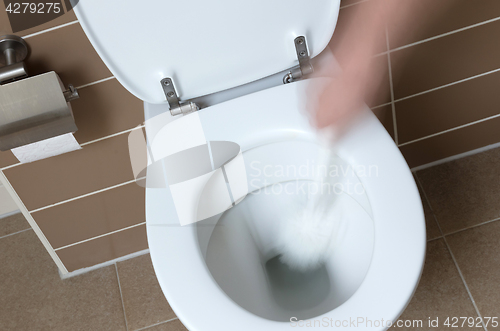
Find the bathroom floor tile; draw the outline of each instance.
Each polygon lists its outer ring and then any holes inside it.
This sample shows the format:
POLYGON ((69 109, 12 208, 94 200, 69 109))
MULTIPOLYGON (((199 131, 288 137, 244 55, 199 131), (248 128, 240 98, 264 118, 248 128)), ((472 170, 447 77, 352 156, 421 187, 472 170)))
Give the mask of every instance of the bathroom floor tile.
POLYGON ((105 331, 126 330, 118 283, 114 266, 107 267, 65 280, 60 279, 57 268, 33 231, 27 231, 15 235, 0 239, 0 266, 0 308, 0 327, 1 331, 16 330, 101 330, 105 331))
POLYGON ((500 221, 497 221, 476 227, 448 236, 447 240, 461 270, 467 284, 480 312, 483 317, 500 317, 500 301, 499 297, 500 289, 500 221))
MULTIPOLYGON (((151 261, 150 255, 146 254, 132 259, 117 263, 118 272, 126 315, 129 330, 134 330, 152 325, 175 318, 175 315, 164 296, 158 283, 151 261)), ((158 328, 158 330, 182 330, 177 328, 158 328)))
POLYGON ((184 325, 178 320, 174 320, 169 322, 158 325, 145 329, 143 330, 146 331, 188 331, 188 329, 184 327, 184 325))
POLYGON ((419 182, 418 184, 418 180, 416 180, 418 189, 419 191, 423 206, 426 225, 427 240, 431 240, 437 238, 441 236, 441 233, 437 224, 433 213, 421 188, 419 182))
POLYGON ((500 217, 500 188, 498 184, 500 179, 500 170, 498 166, 500 159, 500 147, 491 150, 422 170, 416 173, 427 196, 431 207, 444 234, 450 233, 500 217))
POLYGON ((390 329, 415 330, 428 330, 428 321, 429 317, 433 320, 439 317, 439 326, 431 330, 447 330, 451 329, 443 325, 447 317, 459 316, 477 317, 477 315, 463 283, 455 266, 443 239, 438 239, 428 243, 426 260, 423 273, 418 287, 410 303, 398 320, 404 321, 409 320, 422 320, 423 328, 399 328, 394 326, 390 329))
POLYGON ((29 224, 21 213, 18 213, 13 215, 0 219, 0 237, 15 233, 24 230, 31 228, 29 224))

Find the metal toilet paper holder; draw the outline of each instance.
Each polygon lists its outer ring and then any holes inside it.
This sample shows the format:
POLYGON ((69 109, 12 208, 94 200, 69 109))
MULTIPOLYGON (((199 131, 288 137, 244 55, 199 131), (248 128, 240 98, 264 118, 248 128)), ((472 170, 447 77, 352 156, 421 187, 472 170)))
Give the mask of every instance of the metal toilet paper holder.
POLYGON ((4 151, 60 135, 77 131, 71 107, 69 102, 79 98, 78 90, 71 85, 66 90, 58 75, 53 71, 29 77, 24 61, 28 54, 28 46, 22 38, 14 35, 5 35, 0 37, 0 150, 4 151))

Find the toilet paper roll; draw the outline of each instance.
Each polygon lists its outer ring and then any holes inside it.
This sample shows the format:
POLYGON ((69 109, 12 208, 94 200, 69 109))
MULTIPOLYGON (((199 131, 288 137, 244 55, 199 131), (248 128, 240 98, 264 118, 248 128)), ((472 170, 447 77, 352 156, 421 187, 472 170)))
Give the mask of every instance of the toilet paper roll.
POLYGON ((74 137, 72 133, 67 133, 62 135, 50 138, 12 149, 12 152, 21 163, 28 163, 58 155, 81 149, 81 147, 74 137))

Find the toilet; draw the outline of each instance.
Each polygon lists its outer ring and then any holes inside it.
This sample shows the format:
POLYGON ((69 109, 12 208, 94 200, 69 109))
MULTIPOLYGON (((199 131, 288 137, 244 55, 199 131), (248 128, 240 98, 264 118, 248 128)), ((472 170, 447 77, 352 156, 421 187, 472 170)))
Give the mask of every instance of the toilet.
POLYGON ((299 273, 280 263, 276 241, 282 220, 301 207, 314 174, 309 172, 323 146, 308 118, 306 92, 312 83, 326 83, 328 78, 310 78, 311 65, 316 71, 337 65, 326 47, 333 34, 341 0, 317 0, 309 2, 295 0, 209 1, 191 0, 179 1, 81 0, 74 8, 82 27, 101 58, 123 86, 144 102, 146 138, 149 158, 146 178, 140 178, 146 189, 146 219, 149 248, 156 275, 167 300, 179 319, 191 331, 274 330, 339 328, 349 330, 386 330, 397 320, 413 296, 423 268, 426 244, 425 222, 420 196, 411 172, 393 140, 367 106, 362 109, 357 120, 335 146, 335 163, 340 191, 333 193, 343 219, 336 236, 331 256, 319 269, 299 273), (188 151, 192 161, 172 166, 172 157, 188 151), (179 167, 196 175, 172 181, 172 175, 179 167), (202 189, 195 200, 186 191, 196 185, 202 189), (199 147, 210 154, 209 162, 194 152, 199 147), (217 162, 219 146, 223 146, 225 159, 217 162), (179 204, 192 202, 191 209, 182 210, 179 204), (212 166, 204 173, 200 167, 204 162, 212 166), (174 186, 191 181, 192 186, 174 186), (194 179, 205 178, 196 184, 194 179))

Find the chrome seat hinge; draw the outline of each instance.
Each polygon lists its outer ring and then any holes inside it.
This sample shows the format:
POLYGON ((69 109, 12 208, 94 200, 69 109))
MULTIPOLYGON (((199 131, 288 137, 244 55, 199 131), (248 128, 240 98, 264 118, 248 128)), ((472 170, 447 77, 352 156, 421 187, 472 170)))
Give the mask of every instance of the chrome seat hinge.
POLYGON ((301 78, 306 75, 313 73, 313 67, 310 61, 306 40, 304 36, 300 36, 295 38, 294 42, 297 56, 299 61, 299 65, 292 68, 290 70, 283 78, 283 83, 286 84, 297 80, 301 78))
POLYGON ((161 80, 161 84, 170 107, 170 112, 172 116, 179 115, 179 114, 186 115, 195 111, 199 110, 198 104, 191 102, 181 103, 177 95, 172 79, 167 77, 161 80))

